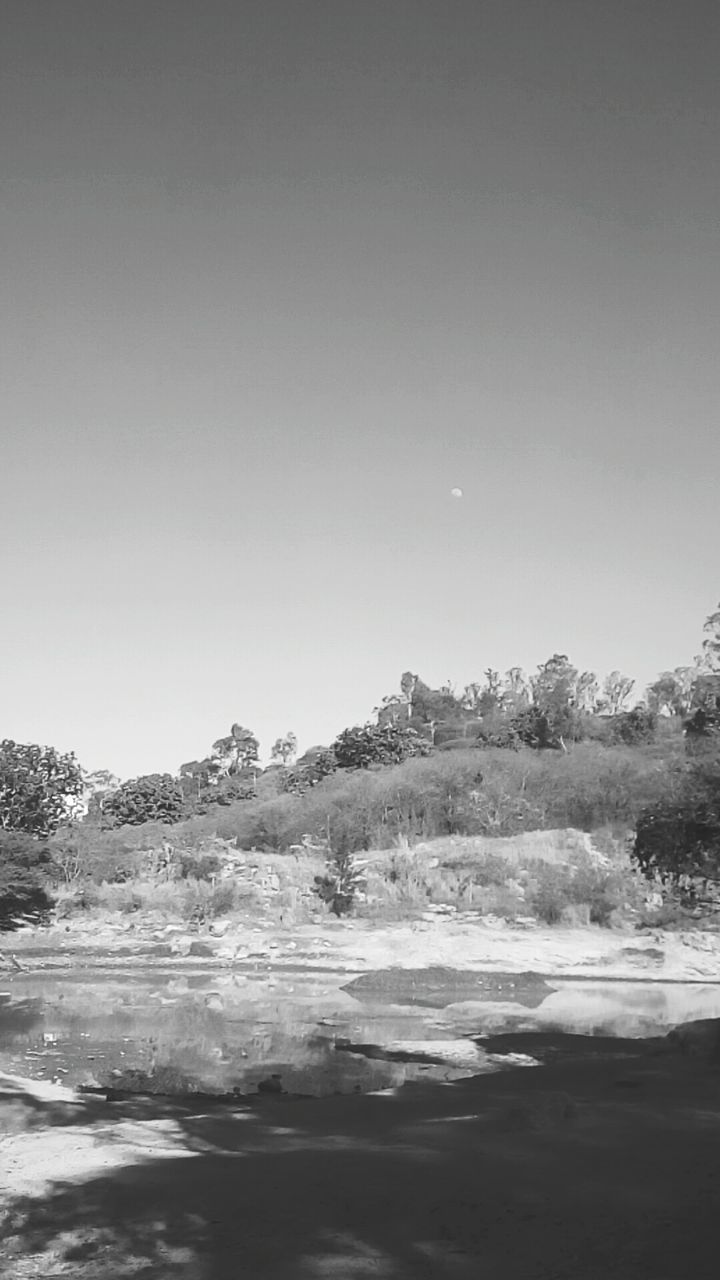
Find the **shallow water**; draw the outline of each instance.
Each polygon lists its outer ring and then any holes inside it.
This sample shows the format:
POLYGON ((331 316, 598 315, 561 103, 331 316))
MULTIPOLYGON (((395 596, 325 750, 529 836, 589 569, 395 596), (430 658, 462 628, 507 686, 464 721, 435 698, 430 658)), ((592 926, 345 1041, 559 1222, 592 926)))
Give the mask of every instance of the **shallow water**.
POLYGON ((277 970, 266 973, 109 972, 16 974, 5 980, 0 1002, 0 1071, 74 1084, 124 1083, 120 1073, 169 1069, 183 1086, 208 1090, 254 1092, 262 1081, 277 1075, 285 1091, 315 1095, 382 1089, 421 1079, 447 1080, 495 1069, 497 1065, 469 1037, 512 1030, 554 1029, 631 1036, 650 1036, 682 1021, 720 1016, 720 985, 641 982, 543 980, 534 975, 465 974, 435 969, 398 975, 397 969, 352 980, 352 975, 277 970), (347 1044, 373 1047, 373 1056, 351 1051, 347 1044), (374 1056, 376 1046, 389 1048, 393 1061, 374 1056))

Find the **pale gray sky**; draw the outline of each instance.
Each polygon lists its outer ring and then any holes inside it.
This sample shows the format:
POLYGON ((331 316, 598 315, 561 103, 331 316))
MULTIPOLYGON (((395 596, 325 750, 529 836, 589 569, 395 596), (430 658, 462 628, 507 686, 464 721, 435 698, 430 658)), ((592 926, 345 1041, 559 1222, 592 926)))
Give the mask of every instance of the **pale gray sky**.
POLYGON ((557 650, 601 675, 618 666, 644 683, 699 651, 703 619, 718 603, 719 111, 720 8, 709 0, 62 0, 0 0, 0 240, 3 269, 0 321, 3 433, 0 497, 3 662, 0 671, 0 736, 51 743, 123 775, 168 769, 201 754, 237 720, 256 730, 265 748, 291 727, 307 747, 366 717, 409 667, 431 684, 480 678, 484 667, 535 666, 557 650))

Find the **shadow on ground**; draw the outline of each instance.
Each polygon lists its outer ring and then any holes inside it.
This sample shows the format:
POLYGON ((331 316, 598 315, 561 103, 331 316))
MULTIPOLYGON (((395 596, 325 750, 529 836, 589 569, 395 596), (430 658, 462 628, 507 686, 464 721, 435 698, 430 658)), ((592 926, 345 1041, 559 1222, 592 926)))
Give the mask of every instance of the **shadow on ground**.
POLYGON ((155 1100, 110 1104, 95 1099, 75 1106, 34 1100, 36 1115, 46 1127, 64 1126, 69 1147, 83 1124, 111 1162, 113 1145, 128 1121, 151 1133, 159 1118, 172 1127, 175 1146, 158 1155, 150 1142, 128 1162, 77 1177, 57 1173, 42 1193, 9 1196, 4 1226, 14 1277, 142 1277, 206 1280, 309 1280, 369 1276, 400 1280, 608 1280, 675 1280, 684 1274, 702 1280, 718 1274, 717 1224, 720 1195, 720 1073, 715 1065, 650 1044, 641 1053, 635 1040, 622 1057, 622 1042, 614 1042, 613 1057, 574 1057, 569 1048, 546 1067, 511 1070, 443 1086, 413 1086, 388 1095, 296 1100, 280 1096, 251 1099, 242 1109, 207 1108, 155 1100))

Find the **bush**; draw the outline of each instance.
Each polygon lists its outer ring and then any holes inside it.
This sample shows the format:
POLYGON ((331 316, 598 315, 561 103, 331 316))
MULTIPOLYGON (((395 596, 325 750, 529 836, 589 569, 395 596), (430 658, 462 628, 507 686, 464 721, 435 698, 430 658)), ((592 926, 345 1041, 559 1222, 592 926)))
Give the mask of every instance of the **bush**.
POLYGON ((44 923, 53 904, 51 893, 51 874, 52 862, 46 843, 24 833, 0 830, 0 931, 11 931, 18 919, 25 918, 37 923, 44 923))
POLYGON ((108 795, 104 801, 102 817, 104 826, 140 825, 151 821, 172 824, 180 821, 186 813, 185 797, 180 783, 168 774, 152 774, 130 780, 108 795))
POLYGON ((588 860, 576 866, 561 866, 538 862, 528 864, 527 905, 532 913, 549 925, 559 924, 563 918, 569 919, 571 908, 587 908, 590 923, 607 927, 616 909, 627 905, 640 906, 640 891, 630 869, 601 867, 588 860))
POLYGON ((612 742, 633 745, 654 740, 657 729, 657 716, 645 707, 639 706, 628 712, 621 713, 613 717, 610 723, 612 742))
POLYGON ((331 855, 328 859, 324 875, 315 877, 315 891, 337 916, 345 915, 351 911, 357 895, 364 889, 366 881, 363 864, 359 863, 351 854, 340 853, 331 855))
POLYGON ((430 749, 429 744, 414 729, 392 722, 381 725, 369 724, 344 730, 332 745, 332 750, 339 769, 367 768, 375 764, 381 765, 396 764, 406 759, 427 754, 430 749))
POLYGON ((670 800, 659 802, 643 811, 638 821, 632 855, 644 876, 650 880, 659 879, 662 884, 679 893, 682 900, 693 902, 720 890, 720 808, 715 798, 707 795, 689 795, 681 801, 670 800))
POLYGON ((206 881, 190 879, 179 881, 156 882, 139 879, 129 883, 88 885, 84 892, 85 905, 126 914, 151 910, 165 913, 188 922, 199 919, 210 920, 233 911, 239 905, 240 897, 238 886, 231 880, 212 885, 206 881))
POLYGON ((38 924, 47 923, 53 900, 47 887, 32 873, 23 868, 0 865, 0 931, 11 931, 25 920, 38 924))
POLYGON ((182 849, 177 857, 176 864, 180 878, 185 880, 191 879, 208 881, 219 874, 221 867, 220 857, 215 853, 209 853, 194 850, 182 849))

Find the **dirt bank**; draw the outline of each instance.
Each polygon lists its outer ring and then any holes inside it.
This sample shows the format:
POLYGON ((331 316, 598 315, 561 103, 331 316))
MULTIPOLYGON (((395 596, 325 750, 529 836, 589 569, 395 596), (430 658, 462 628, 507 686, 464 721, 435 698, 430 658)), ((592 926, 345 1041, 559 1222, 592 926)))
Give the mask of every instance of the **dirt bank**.
POLYGON ((30 970, 141 965, 242 967, 263 966, 322 968, 357 973, 397 966, 409 969, 440 965, 457 969, 536 973, 560 977, 655 978, 667 981, 720 981, 720 937, 717 933, 623 932, 593 927, 571 929, 508 925, 502 920, 470 915, 438 916, 394 924, 326 917, 309 924, 285 928, 255 920, 229 921, 191 934, 181 925, 157 919, 134 919, 119 915, 77 920, 70 925, 24 930, 4 937, 0 966, 11 974, 18 965, 30 970))

